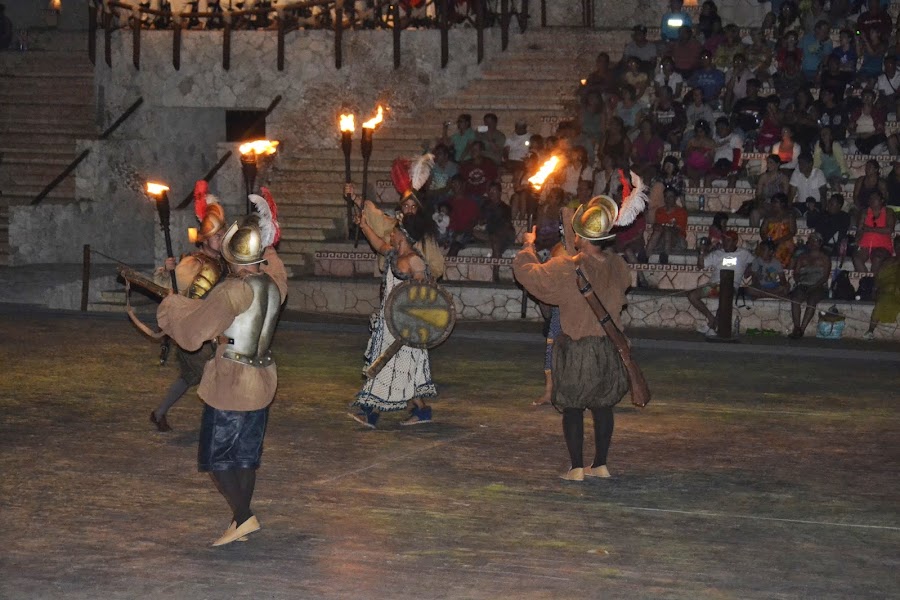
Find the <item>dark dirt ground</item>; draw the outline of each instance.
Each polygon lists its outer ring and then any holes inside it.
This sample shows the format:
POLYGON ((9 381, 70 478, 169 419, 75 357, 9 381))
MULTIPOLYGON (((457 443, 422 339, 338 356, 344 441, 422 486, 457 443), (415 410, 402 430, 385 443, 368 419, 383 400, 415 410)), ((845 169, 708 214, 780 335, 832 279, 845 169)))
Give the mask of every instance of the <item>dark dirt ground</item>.
POLYGON ((177 369, 156 367, 157 346, 141 338, 124 319, 22 314, 0 314, 0 350, 12 365, 0 383, 0 598, 120 599, 319 598, 403 599, 408 598, 692 598, 708 599, 897 598, 900 537, 898 494, 900 376, 896 363, 754 355, 639 350, 639 358, 655 396, 644 411, 620 404, 609 464, 615 478, 578 484, 558 480, 568 465, 557 413, 528 406, 542 387, 542 345, 453 338, 431 355, 441 397, 434 402, 435 423, 400 429, 400 415, 385 415, 378 431, 366 432, 344 415, 359 382, 365 336, 281 330, 275 344, 280 380, 253 506, 264 528, 245 543, 209 548, 231 519, 225 502, 195 465, 200 404, 192 391, 169 413, 174 432, 158 434, 147 419, 177 369))

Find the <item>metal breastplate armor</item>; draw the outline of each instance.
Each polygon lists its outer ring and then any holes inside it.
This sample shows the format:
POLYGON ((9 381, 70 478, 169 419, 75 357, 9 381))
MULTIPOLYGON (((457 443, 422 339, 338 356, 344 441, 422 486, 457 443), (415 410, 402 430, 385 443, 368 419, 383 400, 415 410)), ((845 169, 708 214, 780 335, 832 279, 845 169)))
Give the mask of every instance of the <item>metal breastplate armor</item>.
POLYGON ((243 281, 250 286, 254 293, 253 301, 250 307, 235 318, 223 335, 229 338, 223 357, 254 367, 266 367, 274 363, 269 350, 279 315, 281 300, 278 288, 271 278, 265 274, 247 276, 243 281))
POLYGON ((192 255, 201 263, 201 267, 191 284, 188 290, 188 298, 204 298, 208 293, 220 280, 224 272, 224 267, 221 261, 213 258, 200 251, 192 255))

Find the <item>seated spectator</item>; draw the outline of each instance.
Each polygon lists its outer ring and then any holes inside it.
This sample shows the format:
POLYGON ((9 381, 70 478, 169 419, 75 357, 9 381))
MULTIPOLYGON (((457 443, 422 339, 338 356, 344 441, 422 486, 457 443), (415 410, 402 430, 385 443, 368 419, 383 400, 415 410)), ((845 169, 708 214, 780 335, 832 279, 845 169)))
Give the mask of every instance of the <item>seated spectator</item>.
POLYGON ((807 211, 806 217, 807 225, 813 229, 824 240, 822 249, 829 255, 835 255, 839 248, 842 241, 846 239, 851 220, 849 213, 843 211, 844 199, 842 194, 837 193, 830 196, 825 205, 824 211, 816 208, 807 211))
POLYGON ((742 248, 738 249, 738 234, 734 231, 727 231, 724 236, 722 249, 710 252, 706 246, 699 245, 698 260, 697 266, 702 269, 712 269, 709 282, 702 286, 689 292, 687 297, 691 305, 699 311, 705 318, 705 322, 697 330, 713 338, 716 334, 716 317, 707 307, 703 301, 704 298, 717 298, 719 294, 719 283, 724 260, 733 259, 736 264, 732 267, 726 267, 734 270, 734 290, 739 288, 747 268, 754 258, 750 252, 742 248))
POLYGON ((658 89, 655 102, 648 111, 649 118, 653 121, 654 128, 658 136, 674 149, 681 148, 681 141, 687 121, 686 113, 681 103, 674 101, 670 87, 665 86, 658 89))
POLYGON ((708 249, 711 251, 722 249, 723 245, 724 236, 727 230, 729 215, 725 212, 716 212, 713 218, 713 221, 708 230, 707 239, 708 249))
POLYGON ((726 111, 730 112, 736 102, 745 98, 748 96, 748 87, 751 81, 756 83, 757 98, 758 98, 759 82, 755 77, 753 73, 747 66, 746 57, 742 54, 738 53, 733 58, 725 86, 724 105, 726 111))
POLYGON ((896 223, 894 212, 885 207, 883 197, 879 191, 873 191, 869 198, 869 207, 859 213, 857 220, 857 248, 853 255, 853 262, 855 270, 861 272, 867 272, 866 261, 870 262, 871 267, 869 271, 876 275, 882 263, 892 255, 893 251, 892 237, 896 223))
MULTIPOLYGON (((502 258, 504 252, 515 240, 516 234, 512 219, 511 208, 501 200, 501 186, 499 182, 492 182, 489 187, 487 197, 481 213, 485 227, 483 231, 475 229, 474 234, 477 239, 486 242, 491 246, 491 258, 502 258)), ((499 280, 499 266, 495 265, 493 269, 493 281, 499 280)))
POLYGON ((857 79, 861 79, 866 82, 873 82, 879 77, 883 70, 883 65, 884 57, 888 47, 886 38, 881 38, 877 30, 873 29, 868 32, 858 37, 858 41, 859 51, 862 57, 857 74, 857 79))
MULTIPOLYGON (((741 40, 739 28, 733 24, 729 24, 724 29, 725 36, 723 41, 716 49, 713 54, 713 64, 719 69, 725 71, 732 67, 735 57, 739 55, 744 56, 745 47, 741 40)), ((744 65, 746 67, 746 59, 744 65)))
POLYGON ((780 112, 778 96, 770 96, 765 99, 766 109, 761 118, 756 140, 756 147, 758 151, 763 152, 771 151, 772 146, 778 142, 782 136, 782 117, 780 112))
POLYGON ((759 246, 756 256, 752 262, 749 270, 752 284, 746 290, 748 295, 754 298, 777 298, 788 294, 789 287, 784 268, 780 262, 775 257, 775 247, 773 243, 768 241, 763 241, 759 246))
POLYGON ((480 213, 478 205, 472 197, 465 192, 463 179, 459 174, 450 179, 451 194, 448 200, 450 221, 448 227, 448 235, 450 243, 448 252, 448 256, 457 256, 460 250, 473 241, 473 231, 478 222, 480 213))
POLYGON ((871 159, 866 162, 864 169, 864 174, 857 179, 854 187, 853 198, 853 207, 856 212, 863 211, 869 207, 870 198, 872 194, 879 193, 882 198, 888 198, 888 191, 886 181, 880 175, 880 166, 877 160, 871 159))
POLYGON ((451 159, 458 163, 466 159, 468 155, 469 146, 475 139, 475 132, 471 126, 471 114, 460 114, 456 123, 458 131, 447 139, 447 131, 449 122, 444 125, 444 137, 441 142, 453 148, 453 155, 451 159))
POLYGON ((603 154, 600 159, 598 167, 594 169, 593 178, 593 188, 592 193, 594 196, 599 195, 605 195, 610 196, 614 188, 616 176, 615 160, 613 156, 609 154, 603 154))
POLYGON ((580 113, 580 124, 581 134, 579 142, 587 150, 589 159, 592 163, 596 157, 596 150, 598 146, 602 142, 603 134, 607 127, 607 117, 602 98, 597 94, 592 93, 587 96, 580 113))
POLYGON ((777 19, 774 33, 776 38, 782 38, 788 31, 802 28, 799 9, 796 3, 791 0, 788 0, 780 3, 780 7, 776 7, 776 3, 773 3, 773 10, 777 10, 777 19))
POLYGON ((689 26, 684 26, 679 30, 678 39, 670 45, 668 52, 672 59, 675 66, 676 71, 685 78, 689 78, 695 69, 697 69, 700 63, 700 56, 703 50, 702 44, 695 39, 692 31, 689 26))
POLYGON ((807 34, 814 33, 817 26, 820 22, 824 22, 830 32, 831 25, 828 17, 828 13, 825 10, 825 0, 811 0, 808 9, 801 14, 802 30, 807 34))
POLYGON ((709 173, 714 163, 713 159, 716 149, 716 144, 710 135, 710 128, 708 122, 700 119, 695 125, 694 134, 688 142, 684 153, 685 173, 692 187, 699 187, 701 179, 709 173))
POLYGON ((837 142, 843 142, 846 138, 847 125, 849 118, 844 107, 836 102, 834 90, 824 89, 820 89, 820 98, 814 105, 814 109, 817 116, 817 123, 822 128, 830 128, 833 139, 837 142))
POLYGON ((621 77, 623 84, 631 87, 634 91, 634 95, 638 103, 645 106, 648 102, 647 97, 651 82, 650 75, 645 71, 641 70, 641 61, 633 56, 626 59, 625 70, 621 77))
POLYGON ((439 204, 437 209, 432 216, 436 227, 437 233, 436 237, 439 245, 443 248, 448 248, 450 244, 450 230, 449 232, 450 219, 449 215, 451 210, 450 205, 446 203, 439 204))
MULTIPOLYGON (((702 90, 695 88, 691 88, 685 98, 684 103, 685 113, 688 125, 691 129, 691 135, 693 135, 693 129, 700 120, 710 123, 714 122, 714 112, 710 106, 704 102, 702 90)), ((690 136, 683 140, 685 146, 690 136)))
MULTIPOLYGON (((497 165, 483 155, 484 145, 480 140, 474 140, 469 146, 470 159, 463 162, 459 165, 459 174, 462 178, 464 183, 463 191, 479 203, 486 194, 488 185, 499 178, 497 165)), ((454 206, 453 213, 457 212, 454 206)))
POLYGON ((814 167, 821 170, 827 182, 835 189, 839 189, 849 180, 849 170, 845 161, 841 145, 833 140, 831 127, 823 127, 819 133, 819 139, 814 146, 813 163, 814 167))
POLYGON ((837 59, 840 71, 855 77, 858 57, 856 45, 853 33, 850 29, 842 29, 839 34, 839 43, 838 47, 834 48, 831 55, 837 59))
POLYGON ((647 41, 647 29, 645 25, 634 25, 632 32, 632 40, 626 44, 623 54, 621 67, 622 65, 623 69, 629 58, 633 58, 637 59, 640 70, 648 73, 652 73, 656 66, 658 51, 655 43, 647 41))
POLYGON ((647 243, 647 251, 651 253, 660 252, 659 264, 668 264, 669 255, 675 251, 682 251, 687 248, 686 233, 688 214, 686 209, 676 204, 677 200, 676 191, 672 188, 666 188, 664 192, 664 206, 656 209, 652 231, 647 243))
POLYGON ((649 118, 645 118, 640 121, 639 132, 632 144, 632 167, 641 178, 649 180, 655 174, 662 159, 664 146, 664 141, 654 132, 652 122, 649 118))
POLYGON ((717 50, 725 41, 725 35, 723 26, 721 20, 717 20, 712 22, 712 29, 709 35, 703 35, 704 39, 703 46, 705 51, 709 52, 711 56, 714 56, 717 50))
POLYGON ((711 0, 706 0, 701 4, 697 26, 697 31, 703 36, 704 40, 709 39, 714 33, 717 22, 720 27, 722 22, 715 2, 711 0))
POLYGON ((684 85, 684 81, 683 76, 675 71, 675 66, 671 56, 666 56, 662 58, 660 63, 661 67, 655 76, 654 81, 657 98, 664 87, 670 88, 670 92, 673 97, 682 97, 684 85))
POLYGON ((733 131, 730 123, 727 117, 720 117, 716 122, 715 153, 713 157, 713 167, 706 176, 704 182, 704 187, 712 187, 712 182, 717 179, 723 178, 727 179, 728 188, 735 188, 737 177, 741 168, 741 158, 744 142, 743 137, 738 133, 733 131))
POLYGON ((766 39, 764 30, 762 29, 754 30, 750 33, 751 43, 746 52, 748 67, 754 74, 756 78, 762 81, 769 81, 771 77, 770 70, 774 56, 773 50, 766 39))
POLYGON ((629 157, 631 154, 631 139, 626 135, 625 125, 621 117, 614 116, 609 119, 609 126, 604 139, 600 154, 601 158, 608 155, 615 158, 622 157, 629 157))
POLYGON ((886 200, 887 207, 900 207, 900 160, 894 159, 892 163, 892 167, 890 172, 886 178, 885 183, 887 191, 886 200))
POLYGON ((788 337, 792 339, 798 339, 802 337, 813 316, 820 301, 828 296, 827 284, 831 271, 831 261, 822 251, 822 239, 818 233, 814 233, 809 236, 806 246, 806 251, 797 258, 793 273, 795 284, 789 295, 791 302, 791 309, 793 329, 788 337), (801 307, 805 302, 806 308, 801 321, 801 307))
POLYGON ((897 322, 897 318, 900 313, 900 236, 893 239, 894 256, 883 262, 875 278, 876 290, 875 305, 871 314, 869 328, 863 337, 867 340, 874 339, 877 325, 881 323, 890 325, 897 322))
POLYGON ((581 146, 574 146, 567 152, 565 168, 557 171, 562 176, 560 184, 566 195, 566 200, 571 200, 577 196, 580 180, 592 180, 592 169, 585 148, 581 146))
POLYGON ((615 87, 615 79, 610 67, 610 58, 607 52, 602 52, 597 55, 594 70, 586 77, 585 85, 581 87, 582 98, 586 98, 588 94, 594 93, 601 96, 610 91, 615 87))
POLYGON ((775 55, 777 69, 781 71, 786 69, 788 60, 792 59, 796 65, 801 65, 803 58, 803 52, 798 43, 798 38, 796 32, 792 31, 788 31, 778 42, 778 49, 775 55))
POLYGON ((482 142, 483 146, 483 156, 492 161, 499 167, 502 163, 502 158, 507 136, 497 129, 498 122, 498 118, 496 114, 492 113, 486 113, 483 118, 483 126, 479 128, 476 134, 476 139, 482 142))
POLYGON ((782 109, 787 107, 791 100, 799 90, 805 89, 809 86, 799 67, 800 62, 793 56, 789 55, 784 58, 784 66, 777 71, 773 78, 773 85, 777 95, 781 101, 780 106, 782 109))
POLYGON ((794 140, 794 132, 792 127, 786 125, 781 128, 781 140, 772 146, 771 153, 777 155, 781 162, 781 169, 785 171, 789 174, 797 167, 797 162, 801 149, 801 145, 794 140))
POLYGON ((857 20, 857 28, 860 32, 861 36, 865 36, 872 32, 877 33, 882 39, 887 40, 890 36, 893 24, 890 15, 883 8, 879 0, 868 0, 867 4, 868 10, 862 13, 857 20))
POLYGON ((458 173, 458 169, 457 164, 449 160, 450 148, 443 144, 438 144, 434 149, 434 165, 432 169, 427 191, 426 196, 426 204, 429 211, 433 211, 436 207, 447 199, 450 193, 449 183, 451 178, 458 173))
MULTIPOLYGON (((763 116, 767 110, 767 104, 766 99, 759 96, 759 90, 762 83, 754 77, 746 81, 746 96, 735 101, 730 107, 735 123, 745 136, 749 134, 755 135, 760 126, 763 116)), ((726 103, 730 93, 726 90, 726 103)))
POLYGON ((664 14, 661 21, 660 30, 661 39, 665 42, 672 42, 678 39, 681 31, 685 28, 690 28, 693 23, 689 14, 683 11, 683 0, 670 0, 669 5, 669 11, 664 14))
POLYGON ((799 90, 795 93, 793 101, 784 117, 784 122, 790 125, 794 133, 794 139, 804 148, 811 148, 819 137, 818 112, 813 106, 814 100, 809 90, 804 88, 799 90))
POLYGON ((825 91, 830 91, 833 95, 833 102, 839 105, 843 104, 847 88, 853 81, 855 74, 840 70, 840 59, 833 54, 827 59, 825 67, 820 76, 820 100, 823 100, 825 91))
POLYGON ((719 99, 722 91, 725 85, 725 76, 723 72, 713 66, 711 60, 711 54, 705 50, 700 54, 700 64, 698 69, 696 69, 688 80, 688 84, 693 88, 698 88, 702 90, 704 102, 714 107, 718 105, 719 99))
POLYGON ((762 241, 771 241, 775 247, 775 255, 784 267, 788 267, 791 263, 796 246, 794 241, 797 231, 796 219, 790 208, 787 195, 779 193, 772 198, 769 209, 769 213, 762 221, 760 228, 760 237, 762 241))
POLYGON ((626 131, 629 131, 635 128, 640 120, 644 106, 638 102, 635 89, 627 84, 623 84, 619 90, 619 95, 621 100, 615 110, 615 115, 621 119, 626 131))
POLYGON ((771 202, 776 195, 783 194, 786 198, 789 191, 789 177, 779 168, 780 162, 778 155, 771 154, 766 158, 766 171, 761 174, 757 182, 754 207, 750 215, 750 226, 759 226, 763 218, 769 214, 771 202))
POLYGON ((802 53, 801 70, 809 83, 814 82, 827 57, 831 54, 833 47, 830 37, 830 25, 827 21, 823 20, 816 23, 814 31, 804 35, 799 44, 802 53))
POLYGON ((897 94, 900 89, 900 73, 897 69, 897 61, 895 55, 889 55, 884 57, 883 69, 883 73, 878 77, 875 90, 879 94, 878 107, 886 113, 894 112, 896 115, 900 115, 900 109, 898 109, 898 103, 900 103, 900 95, 897 94))
POLYGON ((885 133, 886 114, 875 106, 875 96, 872 90, 864 90, 862 94, 862 105, 852 113, 848 123, 848 131, 857 150, 863 154, 872 154, 878 145, 885 144, 891 154, 900 154, 900 147, 895 136, 887 137, 885 133))
POLYGON ((649 212, 648 217, 652 218, 657 208, 663 207, 664 190, 670 188, 674 190, 677 198, 683 201, 686 187, 684 178, 681 174, 678 159, 671 155, 665 157, 659 170, 651 179, 649 195, 649 212))
POLYGON ((527 131, 527 122, 523 119, 518 119, 515 124, 514 134, 507 136, 503 150, 503 158, 505 170, 513 174, 513 180, 516 180, 524 167, 524 161, 529 151, 529 147, 531 136, 527 131))
POLYGON ((801 203, 805 206, 811 197, 817 205, 827 199, 828 185, 824 173, 819 169, 813 166, 813 155, 803 151, 798 158, 798 167, 791 176, 790 180, 789 203, 801 203))

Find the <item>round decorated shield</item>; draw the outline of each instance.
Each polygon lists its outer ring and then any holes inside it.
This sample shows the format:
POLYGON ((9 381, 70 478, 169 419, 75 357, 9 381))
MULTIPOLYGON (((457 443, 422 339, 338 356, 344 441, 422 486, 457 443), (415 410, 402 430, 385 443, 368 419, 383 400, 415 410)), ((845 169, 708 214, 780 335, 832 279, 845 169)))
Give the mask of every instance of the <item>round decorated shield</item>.
POLYGON ((406 281, 394 288, 385 300, 385 322, 391 334, 405 345, 421 349, 432 348, 445 341, 452 331, 456 318, 453 300, 447 291, 433 283, 406 281))

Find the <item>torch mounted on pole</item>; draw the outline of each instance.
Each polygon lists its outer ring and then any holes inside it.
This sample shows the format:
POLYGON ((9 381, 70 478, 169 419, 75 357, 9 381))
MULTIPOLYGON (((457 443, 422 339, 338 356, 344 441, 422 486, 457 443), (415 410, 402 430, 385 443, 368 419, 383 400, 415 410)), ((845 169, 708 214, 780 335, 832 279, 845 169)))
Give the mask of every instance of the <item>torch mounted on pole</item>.
MULTIPOLYGON (((351 184, 351 165, 352 137, 355 130, 355 120, 353 114, 340 114, 341 148, 344 156, 345 178, 345 184, 351 184)), ((356 227, 356 232, 354 233, 353 217, 355 210, 358 210, 354 202, 351 194, 345 190, 344 198, 347 206, 348 238, 355 236, 355 248, 358 244, 359 234, 359 226, 356 227)))
MULTIPOLYGON (((368 182, 368 165, 371 157, 373 146, 373 136, 375 129, 383 120, 383 107, 378 105, 376 116, 362 124, 361 151, 363 159, 362 192, 363 201, 367 200, 368 182)), ((358 243, 359 230, 357 228, 356 243, 358 243)))
MULTIPOLYGON (((174 258, 174 254, 172 245, 170 227, 170 205, 168 195, 169 187, 162 184, 152 182, 148 182, 146 188, 147 192, 154 200, 159 217, 160 225, 164 235, 167 257, 174 258)), ((179 293, 175 272, 170 270, 172 288, 175 293, 179 293)))
MULTIPOLYGON (((551 156, 548 160, 543 163, 537 172, 527 180, 529 184, 526 205, 526 212, 527 216, 526 231, 531 231, 533 225, 534 215, 537 209, 537 205, 539 200, 538 195, 545 181, 556 169, 561 160, 556 156, 551 156)), ((527 311, 527 292, 523 286, 521 301, 521 312, 520 317, 525 319, 527 311)))
POLYGON ((279 142, 267 140, 256 140, 239 145, 239 148, 243 179, 245 188, 246 210, 247 214, 252 213, 253 205, 248 196, 254 192, 255 186, 255 182, 258 172, 258 160, 260 156, 267 156, 275 153, 279 142))

